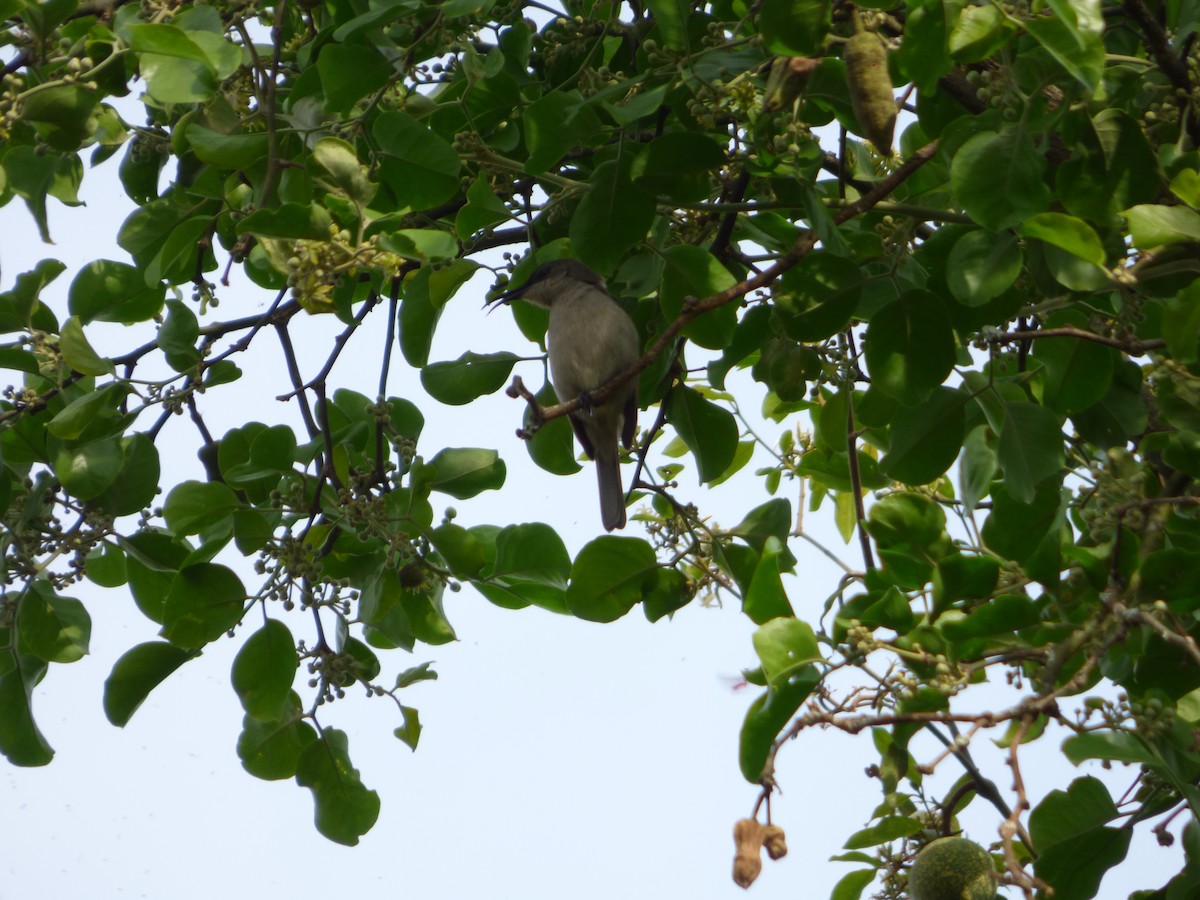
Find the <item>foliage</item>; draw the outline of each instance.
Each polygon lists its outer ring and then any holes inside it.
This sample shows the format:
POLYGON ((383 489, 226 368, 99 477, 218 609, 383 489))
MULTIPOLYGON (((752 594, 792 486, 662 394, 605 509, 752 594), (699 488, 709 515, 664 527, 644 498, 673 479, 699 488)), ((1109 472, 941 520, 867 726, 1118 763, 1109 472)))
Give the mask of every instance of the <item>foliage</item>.
MULTIPOLYGON (((1200 150, 1200 9, 1194 2, 865 0, 857 10, 835 0, 567 1, 563 16, 514 0, 299 0, 295 3, 0 0, 6 48, 0 114, 0 203, 24 202, 45 239, 91 167, 115 156, 132 209, 118 236, 127 260, 96 260, 73 274, 66 311, 39 299, 66 267, 47 258, 16 277, 0 297, 0 363, 11 375, 0 409, 0 504, 4 511, 0 751, 17 766, 51 761, 29 699, 48 668, 87 653, 91 617, 70 591, 79 579, 126 590, 163 638, 128 650, 105 683, 105 712, 120 726, 159 683, 230 631, 241 641, 232 680, 246 718, 238 752, 248 772, 312 789, 318 830, 350 844, 373 826, 380 799, 364 785, 328 707, 355 684, 396 702, 399 739, 416 748, 421 726, 402 690, 436 674, 424 664, 383 683, 380 652, 453 640, 440 598, 465 583, 505 608, 533 605, 603 623, 641 608, 654 621, 703 595, 734 595, 759 628, 739 764, 747 780, 772 794, 776 753, 813 725, 872 735, 882 801, 843 859, 860 863, 834 894, 857 898, 872 880, 897 897, 914 854, 976 796, 993 807, 1002 880, 1026 895, 1053 886, 1056 899, 1094 897, 1140 826, 1170 841, 1169 824, 1184 815, 1182 871, 1155 898, 1192 897, 1200 880, 1200 645, 1200 150), (557 256, 574 255, 604 275, 644 336, 639 400, 660 414, 639 436, 638 455, 657 442, 673 462, 637 471, 639 536, 601 536, 572 558, 551 523, 461 525, 434 505, 504 488, 506 466, 493 449, 427 446, 417 405, 379 390, 326 390, 347 338, 373 314, 388 335, 378 383, 385 386, 394 344, 437 402, 459 405, 501 389, 520 358, 508 352, 429 360, 441 311, 512 246, 497 283, 557 256), (304 428, 258 421, 212 436, 203 410, 247 390, 236 360, 268 340, 283 348, 304 428), (858 556, 811 623, 792 613, 802 506, 829 511, 858 556), (1026 744, 1063 739, 1066 758, 1137 765, 1134 788, 1117 802, 1101 780, 1086 774, 1027 809, 1018 756, 1026 744), (746 465, 756 447, 770 456, 739 525, 723 529, 679 498, 673 478, 685 469, 716 486, 746 465), (188 414, 205 477, 163 484, 158 440, 169 420, 188 414), (217 315, 217 294, 235 266, 275 301, 240 319, 217 315), (322 313, 338 339, 315 373, 296 359, 289 328, 322 313), (976 766, 969 744, 1000 728, 1017 787, 1008 797, 976 766), (158 327, 147 343, 117 347, 103 323, 158 327), (1014 702, 998 709, 976 698, 985 682, 1012 685, 1014 702), (947 752, 922 764, 909 746, 918 734, 933 735, 947 752), (758 404, 779 433, 761 438, 739 414, 758 404), (947 792, 926 779, 941 766, 963 769, 947 792), (893 123, 885 92, 902 87, 906 114, 893 123), (812 131, 821 125, 844 130, 835 154, 812 131), (725 379, 746 369, 735 400, 725 379)), ((528 418, 532 459, 559 476, 578 470, 563 414, 579 404, 541 389, 528 418)), ((515 309, 525 335, 543 341, 545 318, 515 309)))

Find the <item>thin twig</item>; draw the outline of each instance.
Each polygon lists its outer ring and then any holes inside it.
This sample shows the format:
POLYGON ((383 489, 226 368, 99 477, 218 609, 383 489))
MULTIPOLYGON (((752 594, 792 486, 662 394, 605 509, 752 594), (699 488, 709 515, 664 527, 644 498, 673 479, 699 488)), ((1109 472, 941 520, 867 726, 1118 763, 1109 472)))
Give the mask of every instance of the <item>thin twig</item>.
POLYGON ((1017 798, 1011 813, 999 827, 1006 867, 1015 886, 1019 888, 1028 900, 1034 900, 1034 889, 1046 890, 1048 885, 1026 872, 1016 854, 1013 842, 1014 836, 1019 836, 1026 848, 1032 852, 1032 843, 1019 818, 1030 807, 1020 770, 1017 749, 1033 720, 1032 716, 1023 716, 1010 742, 1008 763, 1013 776, 1013 787, 1017 798))
POLYGON ((323 386, 350 338, 368 314, 378 302, 378 295, 375 291, 371 291, 354 318, 336 338, 331 352, 320 372, 309 381, 290 392, 277 396, 276 400, 285 401, 307 389, 314 389, 318 386, 323 386))
POLYGON ((1141 355, 1151 350, 1164 348, 1167 342, 1163 339, 1153 339, 1142 341, 1130 341, 1107 337, 1082 329, 1067 326, 1063 327, 1037 330, 1022 330, 991 335, 986 338, 990 343, 1001 344, 1015 343, 1048 338, 1073 338, 1089 341, 1118 349, 1135 356, 1141 355))

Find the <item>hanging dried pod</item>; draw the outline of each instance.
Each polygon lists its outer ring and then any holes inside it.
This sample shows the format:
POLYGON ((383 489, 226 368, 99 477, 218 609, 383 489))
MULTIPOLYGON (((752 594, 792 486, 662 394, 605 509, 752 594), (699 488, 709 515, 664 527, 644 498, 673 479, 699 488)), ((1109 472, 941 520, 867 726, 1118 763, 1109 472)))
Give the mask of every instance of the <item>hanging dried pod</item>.
POLYGON ((764 835, 764 826, 755 819, 742 819, 735 823, 734 834, 736 853, 733 868, 733 880, 740 887, 747 888, 755 881, 762 869, 761 853, 764 835))
POLYGON ((855 116, 859 123, 861 133, 871 141, 880 153, 890 154, 897 113, 887 61, 887 50, 878 36, 864 29, 856 11, 853 17, 855 33, 845 44, 843 54, 848 88, 855 116))

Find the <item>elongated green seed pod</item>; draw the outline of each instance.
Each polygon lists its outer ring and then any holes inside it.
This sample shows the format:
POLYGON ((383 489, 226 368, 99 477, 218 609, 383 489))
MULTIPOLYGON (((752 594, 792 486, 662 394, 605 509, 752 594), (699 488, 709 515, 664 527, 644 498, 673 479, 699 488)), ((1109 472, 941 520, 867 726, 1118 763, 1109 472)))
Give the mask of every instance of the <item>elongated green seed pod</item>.
POLYGON ((882 154, 890 153, 896 118, 896 109, 887 62, 887 49, 873 32, 859 31, 845 43, 843 55, 846 71, 847 84, 855 116, 859 123, 861 133, 870 140, 882 154))

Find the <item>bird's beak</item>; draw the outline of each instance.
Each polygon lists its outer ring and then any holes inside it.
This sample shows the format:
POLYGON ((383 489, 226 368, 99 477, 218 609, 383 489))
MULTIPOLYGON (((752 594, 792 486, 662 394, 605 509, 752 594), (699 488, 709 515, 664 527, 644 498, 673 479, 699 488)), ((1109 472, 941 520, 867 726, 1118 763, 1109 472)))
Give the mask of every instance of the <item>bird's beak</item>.
POLYGON ((487 308, 489 313, 495 310, 501 305, 508 304, 513 300, 519 298, 524 285, 521 287, 508 290, 497 295, 489 300, 485 300, 485 308, 487 308))

